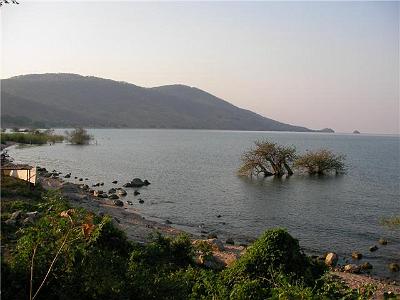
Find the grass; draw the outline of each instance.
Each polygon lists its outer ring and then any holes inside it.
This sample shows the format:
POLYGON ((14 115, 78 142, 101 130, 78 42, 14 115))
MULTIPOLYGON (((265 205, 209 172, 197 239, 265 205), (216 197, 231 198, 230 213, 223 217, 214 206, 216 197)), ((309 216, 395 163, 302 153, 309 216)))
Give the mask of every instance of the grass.
POLYGON ((41 144, 61 142, 64 140, 64 136, 60 135, 56 135, 51 133, 39 132, 30 132, 24 133, 16 132, 14 133, 1 133, 1 143, 3 144, 7 142, 13 142, 23 144, 41 144))

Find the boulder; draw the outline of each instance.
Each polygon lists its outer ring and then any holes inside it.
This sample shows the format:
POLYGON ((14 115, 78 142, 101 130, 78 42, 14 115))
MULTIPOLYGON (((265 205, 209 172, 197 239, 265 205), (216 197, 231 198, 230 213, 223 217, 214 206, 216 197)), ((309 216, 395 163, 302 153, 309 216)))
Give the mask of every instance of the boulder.
POLYGON ((118 182, 119 181, 115 180, 111 182, 114 184, 117 184, 118 182))
POLYGON ((144 202, 144 200, 140 199, 139 199, 139 203, 143 204, 144 202))
POLYGON ((118 189, 117 192, 118 195, 122 196, 126 196, 127 194, 127 192, 123 189, 118 189))
POLYGON ((222 216, 221 215, 217 215, 217 218, 221 218, 222 216))
POLYGON ((134 192, 134 196, 140 195, 140 192, 136 190, 134 192))
POLYGON ((172 224, 172 222, 171 221, 167 219, 165 222, 165 224, 172 224))
POLYGON ((126 183, 122 186, 125 187, 133 187, 132 183, 128 182, 129 183, 126 183))
POLYGON ((325 260, 325 264, 330 267, 332 267, 336 266, 338 259, 338 255, 336 253, 332 252, 331 252, 327 254, 325 260))
POLYGON ((392 272, 399 272, 400 268, 399 264, 395 263, 391 263, 390 265, 389 263, 389 270, 392 272))
POLYGON ((63 177, 66 178, 70 178, 71 176, 71 174, 67 174, 63 177))
POLYGON ((363 270, 369 270, 373 268, 373 266, 368 262, 366 262, 364 263, 359 267, 363 270))
POLYGON ((206 256, 200 255, 198 259, 198 262, 200 262, 200 264, 209 269, 216 270, 222 270, 225 266, 225 264, 221 261, 217 260, 214 256, 206 256))
POLYGON ((79 178, 79 181, 83 181, 83 178, 79 178))
POLYGON ((114 202, 114 205, 121 207, 123 206, 123 202, 122 201, 117 199, 117 200, 112 201, 114 202))
POLYGON ((120 198, 115 194, 110 194, 108 197, 108 198, 113 200, 118 199, 120 198))
POLYGON ((100 186, 104 186, 104 182, 102 182, 101 181, 100 186))
POLYGON ((145 186, 147 186, 151 184, 146 178, 143 182, 145 186))
POLYGON ((128 202, 127 200, 128 205, 133 205, 133 202, 128 200, 128 202))
POLYGON ((387 245, 388 241, 386 239, 380 238, 378 242, 379 242, 380 245, 387 245))
POLYGON ((354 251, 352 254, 352 258, 358 260, 362 258, 362 254, 360 252, 354 251))
POLYGON ((133 187, 141 187, 145 185, 144 181, 143 181, 139 178, 135 178, 129 183, 131 183, 133 187))
POLYGON ((116 193, 116 189, 114 188, 110 188, 112 189, 109 189, 108 193, 111 194, 116 193))
POLYGON ((374 252, 378 250, 378 248, 375 244, 373 247, 372 245, 369 249, 370 252, 374 252))
POLYGON ((229 238, 226 240, 226 244, 234 245, 234 241, 233 238, 229 238))

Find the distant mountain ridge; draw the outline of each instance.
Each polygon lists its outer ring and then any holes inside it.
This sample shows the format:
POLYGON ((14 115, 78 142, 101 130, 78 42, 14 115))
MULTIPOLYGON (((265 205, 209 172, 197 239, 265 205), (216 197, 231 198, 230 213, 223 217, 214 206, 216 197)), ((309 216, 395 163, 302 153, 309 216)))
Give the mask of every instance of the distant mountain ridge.
POLYGON ((106 128, 162 128, 195 129, 247 130, 264 131, 288 131, 307 132, 314 131, 304 127, 286 124, 262 116, 251 111, 239 108, 220 98, 199 89, 183 85, 170 85, 151 88, 146 88, 125 82, 121 82, 96 77, 65 73, 46 73, 15 76, 8 79, 1 80, 1 119, 2 127, 20 126, 53 127, 72 127, 77 126, 106 128))

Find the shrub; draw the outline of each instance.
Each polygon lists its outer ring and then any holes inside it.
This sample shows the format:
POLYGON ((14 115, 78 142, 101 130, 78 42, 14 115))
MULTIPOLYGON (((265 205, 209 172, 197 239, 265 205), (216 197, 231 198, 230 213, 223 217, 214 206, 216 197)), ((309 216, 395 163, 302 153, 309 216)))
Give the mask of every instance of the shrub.
POLYGON ((273 229, 267 231, 249 247, 244 255, 230 268, 225 271, 224 277, 228 285, 232 286, 236 283, 247 279, 256 280, 262 279, 267 286, 271 286, 271 280, 278 274, 287 274, 291 279, 295 280, 302 279, 308 285, 314 284, 315 279, 320 277, 324 269, 318 265, 314 265, 309 258, 304 255, 301 251, 298 241, 292 237, 283 229, 273 229))
POLYGON ((23 132, 5 133, 1 133, 1 143, 12 142, 23 144, 45 144, 49 142, 51 143, 62 142, 64 139, 64 137, 60 135, 56 135, 52 132, 42 132, 36 131, 34 132, 23 132))
POLYGON ((333 171, 337 173, 344 172, 346 167, 344 162, 345 158, 343 155, 338 155, 329 150, 325 149, 314 151, 309 151, 305 154, 300 156, 296 159, 294 164, 297 169, 304 170, 310 174, 319 174, 321 175, 333 171))
POLYGON ((296 150, 293 146, 289 147, 283 146, 276 143, 267 140, 263 141, 255 141, 255 148, 245 152, 242 156, 242 165, 237 174, 248 176, 263 174, 265 176, 270 176, 272 175, 281 176, 285 174, 285 170, 290 175, 294 174, 290 167, 290 163, 296 158, 296 150))
POLYGON ((81 128, 75 128, 75 129, 69 132, 70 131, 66 131, 67 139, 71 144, 80 145, 82 145, 89 144, 89 143, 93 138, 93 136, 89 135, 85 129, 81 128))

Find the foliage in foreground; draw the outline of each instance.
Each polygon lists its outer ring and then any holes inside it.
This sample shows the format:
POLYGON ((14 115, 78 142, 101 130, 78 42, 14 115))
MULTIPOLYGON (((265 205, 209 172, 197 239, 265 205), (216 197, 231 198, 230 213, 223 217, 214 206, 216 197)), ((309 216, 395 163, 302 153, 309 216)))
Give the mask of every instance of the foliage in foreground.
MULTIPOLYGON (((330 276, 325 274, 323 268, 313 262, 300 251, 298 241, 282 229, 267 230, 234 265, 219 272, 203 268, 195 264, 193 260, 194 249, 188 236, 182 235, 172 239, 158 234, 154 235, 151 242, 145 245, 129 242, 123 232, 114 227, 112 219, 108 216, 100 217, 81 209, 71 209, 66 201, 56 192, 45 192, 41 195, 27 193, 18 200, 14 197, 2 199, 2 244, 6 246, 2 254, 2 296, 6 299, 28 299, 30 294, 36 299, 363 299, 365 292, 351 290, 330 276), (29 211, 36 210, 40 213, 40 217, 35 223, 8 225, 4 223, 15 210, 29 211)), ((7 183, 5 189, 12 186, 15 193, 15 184, 7 183)), ((11 191, 4 193, 10 195, 11 191)))
POLYGON ((40 132, 41 131, 25 132, 1 133, 1 143, 12 142, 23 144, 41 144, 61 142, 65 139, 62 135, 55 135, 52 131, 46 130, 48 131, 40 132))
POLYGON ((87 131, 83 128, 75 128, 74 130, 70 131, 66 131, 67 140, 72 144, 78 145, 82 145, 89 144, 89 143, 93 138, 94 137, 87 133, 87 131))

